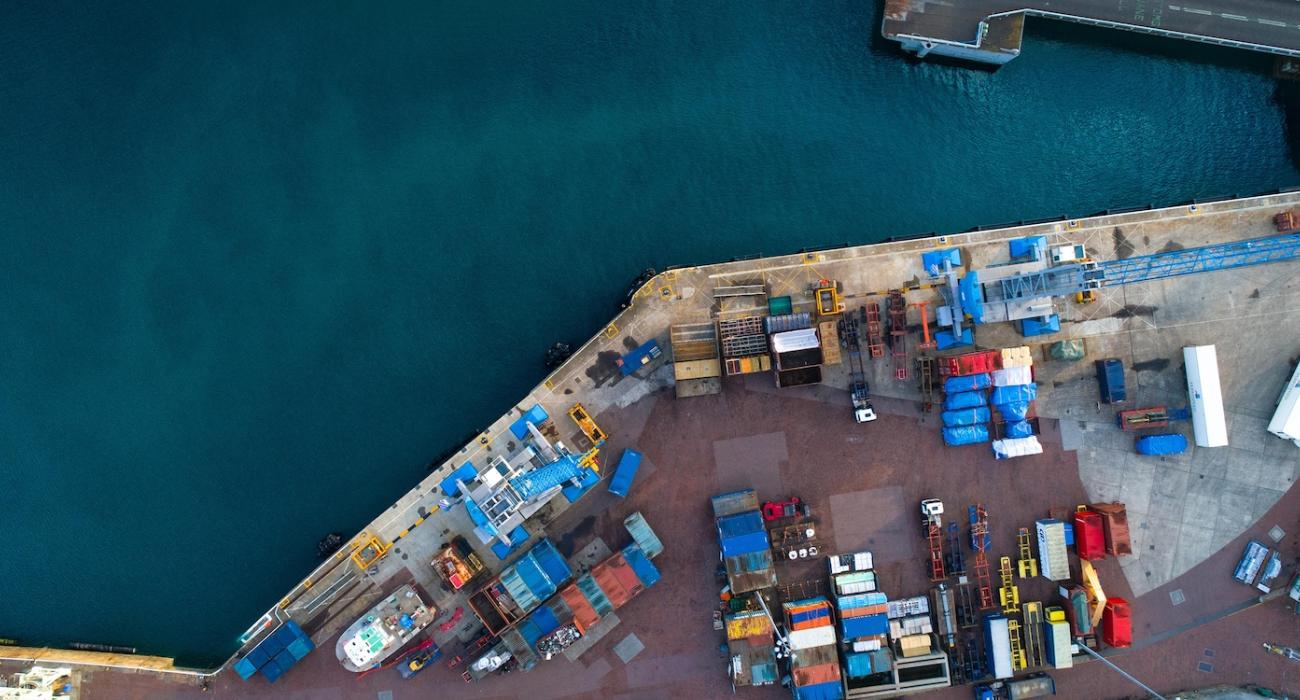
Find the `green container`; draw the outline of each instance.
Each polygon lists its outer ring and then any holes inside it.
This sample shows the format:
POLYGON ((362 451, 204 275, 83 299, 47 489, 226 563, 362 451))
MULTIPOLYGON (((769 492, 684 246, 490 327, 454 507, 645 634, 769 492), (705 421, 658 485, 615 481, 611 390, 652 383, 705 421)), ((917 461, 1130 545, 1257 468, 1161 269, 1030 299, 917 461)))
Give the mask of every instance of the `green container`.
POLYGON ((792 301, 790 296, 783 296, 779 297, 774 297, 770 298, 768 303, 769 309, 769 314, 774 316, 781 315, 786 315, 792 313, 792 301))

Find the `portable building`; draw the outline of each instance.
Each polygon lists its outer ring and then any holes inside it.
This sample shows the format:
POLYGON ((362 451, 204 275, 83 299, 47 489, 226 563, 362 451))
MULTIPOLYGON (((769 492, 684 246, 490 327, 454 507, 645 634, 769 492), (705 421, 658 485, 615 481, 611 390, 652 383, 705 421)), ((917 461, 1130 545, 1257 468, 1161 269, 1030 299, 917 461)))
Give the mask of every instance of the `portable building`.
POLYGON ((1267 428, 1270 433, 1280 438, 1287 439, 1300 446, 1300 365, 1298 365, 1280 396, 1276 409, 1267 428))
POLYGON ((1012 678, 1013 673, 1009 627, 1007 618, 1000 614, 985 616, 983 623, 985 650, 988 660, 989 670, 995 678, 1000 679, 1012 678))
POLYGON ((1065 539, 1065 524, 1059 520, 1049 519, 1043 519, 1035 522, 1039 559, 1040 573, 1049 580, 1060 581, 1070 578, 1069 565, 1065 539))
POLYGON ((1046 659, 1048 664, 1055 668, 1060 669, 1072 667, 1072 642, 1069 624, 1063 611, 1056 607, 1054 616, 1053 609, 1048 608, 1049 618, 1044 623, 1046 659))
POLYGON ((1188 346, 1183 349, 1194 436, 1197 447, 1219 447, 1229 445, 1218 368, 1215 345, 1188 346))

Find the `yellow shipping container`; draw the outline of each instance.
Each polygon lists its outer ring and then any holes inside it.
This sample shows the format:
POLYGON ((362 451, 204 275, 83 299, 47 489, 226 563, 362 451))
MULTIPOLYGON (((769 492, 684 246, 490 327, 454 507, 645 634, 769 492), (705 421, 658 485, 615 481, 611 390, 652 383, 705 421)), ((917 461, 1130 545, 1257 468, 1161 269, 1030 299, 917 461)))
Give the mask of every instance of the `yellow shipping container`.
POLYGON ((676 380, 688 380, 721 376, 721 367, 718 359, 706 359, 704 360, 696 360, 674 363, 674 374, 676 380))
POLYGON ((838 365, 841 361, 841 354, 836 321, 824 321, 819 324, 819 336, 821 344, 824 365, 838 365))
POLYGON ((727 640, 737 640, 772 633, 772 627, 766 616, 760 612, 756 614, 752 613, 728 617, 726 624, 727 640))

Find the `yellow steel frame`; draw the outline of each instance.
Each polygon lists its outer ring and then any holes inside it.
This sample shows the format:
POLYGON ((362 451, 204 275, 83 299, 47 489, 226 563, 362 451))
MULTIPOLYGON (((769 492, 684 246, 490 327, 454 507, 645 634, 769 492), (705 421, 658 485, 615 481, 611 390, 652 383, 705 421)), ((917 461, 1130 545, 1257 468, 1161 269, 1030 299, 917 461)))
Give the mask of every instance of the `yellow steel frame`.
POLYGON ((384 556, 391 549, 391 544, 383 542, 380 538, 372 535, 359 546, 352 551, 351 558, 355 565, 361 570, 365 570, 384 556))
POLYGON ((1023 579, 1038 576, 1038 567, 1036 559, 1032 555, 1030 545, 1030 537, 1028 528, 1019 528, 1017 537, 1019 552, 1018 569, 1019 577, 1023 579))
POLYGON ((1008 619, 1008 628, 1013 666, 1013 671, 1019 671, 1027 668, 1025 653, 1021 642, 1020 631, 1020 621, 1013 619, 1008 619))
POLYGON ((598 460, 599 448, 594 447, 582 455, 579 461, 579 466, 587 468, 598 474, 600 473, 600 466, 598 460))
POLYGON ((1000 573, 1002 585, 999 590, 1000 600, 1003 611, 1007 614, 1015 614, 1019 612, 1020 608, 1018 588, 1014 583, 1010 556, 1002 556, 1000 560, 1000 573))
POLYGON ((575 403, 568 411, 569 416, 586 436, 590 439, 593 444, 598 444, 603 442, 607 436, 605 432, 595 423, 590 414, 581 403, 575 403))

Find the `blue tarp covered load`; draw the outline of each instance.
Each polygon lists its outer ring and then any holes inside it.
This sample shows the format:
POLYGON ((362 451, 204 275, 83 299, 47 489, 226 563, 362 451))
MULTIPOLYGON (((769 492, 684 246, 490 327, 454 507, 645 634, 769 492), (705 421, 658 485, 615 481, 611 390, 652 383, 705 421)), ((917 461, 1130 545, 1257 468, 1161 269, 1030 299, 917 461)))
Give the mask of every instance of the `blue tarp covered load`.
POLYGON ((536 404, 526 412, 510 426, 510 432, 518 439, 523 439, 530 433, 527 429, 526 424, 530 422, 538 426, 550 418, 547 413, 539 404, 536 404))
POLYGON ((822 683, 809 686, 797 687, 793 688, 793 695, 796 700, 842 700, 843 696, 843 689, 841 683, 837 681, 822 683))
POLYGON ((1036 384, 1025 384, 995 387, 991 393, 990 403, 996 406, 1011 403, 1023 402, 1027 403, 1036 400, 1037 388, 1036 384))
POLYGON ((477 476, 477 471, 471 462, 466 462, 446 478, 440 482, 440 489, 447 497, 455 497, 461 494, 456 481, 469 482, 477 476))
POLYGON ((983 306, 984 300, 982 287, 979 281, 978 272, 972 270, 958 283, 960 303, 963 312, 970 315, 974 324, 981 324, 983 320, 983 306))
POLYGON ((662 352, 656 340, 652 339, 621 357, 620 373, 625 376, 630 376, 650 361, 660 356, 662 352))
POLYGON ((497 540, 491 545, 491 550, 497 558, 504 561, 519 547, 525 543, 529 538, 529 534, 522 524, 509 533, 510 546, 497 540))
POLYGON ((1006 438, 1025 438, 1033 435, 1033 425, 1027 421, 1014 421, 1006 424, 1005 429, 1006 438))
POLYGON ((622 550, 625 559, 643 585, 648 588, 652 586, 659 581, 661 577, 660 573, 639 546, 635 544, 630 544, 622 550))
POLYGON ((841 625, 843 638, 850 639, 884 634, 888 633, 888 616, 878 614, 843 618, 841 625))
POLYGON ((992 381, 990 373, 979 373, 963 376, 955 376, 947 377, 944 381, 944 392, 950 394, 985 389, 991 386, 992 381))
POLYGON ((930 276, 937 276, 943 273, 945 269, 944 261, 948 261, 954 269, 962 266, 960 250, 956 248, 949 248, 922 253, 922 257, 923 267, 930 276))
POLYGON ((990 413, 987 407, 979 407, 954 411, 945 411, 941 415, 944 426, 951 427, 965 426, 989 422, 990 418, 990 413))
POLYGON ((987 399, 984 392, 980 391, 966 391, 957 393, 949 393, 945 398, 943 406, 945 410, 950 411, 980 407, 986 405, 987 399))
POLYGON ((994 406, 1007 422, 1020 422, 1027 419, 1029 408, 1029 402, 1011 402, 994 406))
POLYGON ((268 681, 273 683, 288 670, 315 648, 311 640, 295 621, 290 620, 286 622, 260 642, 247 654, 232 666, 242 679, 247 680, 260 671, 268 681))
POLYGON ((945 427, 942 432, 945 443, 951 446, 957 446, 987 442, 991 439, 986 425, 970 425, 962 427, 945 427))
POLYGON ((582 476, 583 469, 578 463, 577 458, 572 455, 565 455, 556 461, 509 480, 511 487, 525 500, 530 500, 539 496, 551 488, 563 485, 582 476))
POLYGON ((1148 455, 1156 455, 1179 454, 1186 450, 1188 444, 1186 437, 1180 434, 1163 434, 1146 436, 1138 439, 1136 443, 1136 449, 1139 454, 1148 455))
POLYGON ((770 546, 761 516, 756 510, 718 518, 717 523, 724 557, 730 557, 767 550, 770 546))

